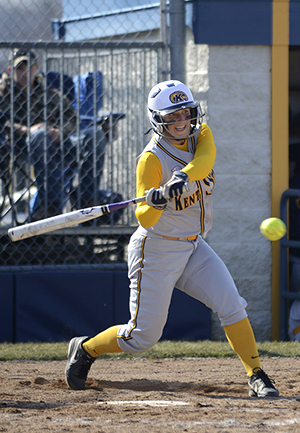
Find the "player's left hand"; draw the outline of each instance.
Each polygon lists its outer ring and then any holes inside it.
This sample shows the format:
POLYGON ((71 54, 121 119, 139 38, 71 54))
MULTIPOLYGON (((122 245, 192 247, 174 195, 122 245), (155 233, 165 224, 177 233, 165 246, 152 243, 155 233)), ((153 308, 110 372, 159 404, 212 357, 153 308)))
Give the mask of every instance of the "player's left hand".
POLYGON ((153 207, 159 210, 163 210, 166 208, 167 204, 167 200, 163 197, 162 192, 162 188, 155 189, 154 187, 149 190, 150 191, 145 191, 146 195, 146 202, 148 205, 153 207))
POLYGON ((182 194, 184 190, 188 190, 186 185, 189 179, 188 175, 186 173, 179 171, 175 171, 177 172, 174 172, 172 177, 163 187, 163 196, 170 199, 174 197, 176 197, 182 194))

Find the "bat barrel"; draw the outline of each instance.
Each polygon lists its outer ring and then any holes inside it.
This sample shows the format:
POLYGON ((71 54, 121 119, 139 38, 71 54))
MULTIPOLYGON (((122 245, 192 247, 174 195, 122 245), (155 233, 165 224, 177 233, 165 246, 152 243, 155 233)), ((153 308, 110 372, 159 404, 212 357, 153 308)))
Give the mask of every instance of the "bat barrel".
POLYGON ((10 228, 8 231, 8 235, 12 241, 16 241, 39 235, 49 232, 67 227, 75 226, 86 221, 99 217, 103 214, 102 207, 98 207, 94 208, 88 208, 67 213, 48 218, 16 227, 10 228))
POLYGON ((59 218, 64 216, 63 215, 59 215, 56 220, 53 219, 57 217, 55 217, 31 223, 16 227, 10 228, 8 231, 8 235, 11 240, 15 242, 16 241, 24 239, 42 234, 69 226, 76 225, 79 223, 74 219, 72 223, 68 222, 66 226, 66 222, 65 218, 59 218))
POLYGON ((75 226, 79 224, 96 218, 101 216, 105 213, 109 213, 119 209, 145 200, 145 197, 140 197, 134 199, 102 206, 90 207, 59 215, 23 225, 17 227, 13 227, 8 230, 8 236, 13 242, 24 239, 68 227, 75 226))

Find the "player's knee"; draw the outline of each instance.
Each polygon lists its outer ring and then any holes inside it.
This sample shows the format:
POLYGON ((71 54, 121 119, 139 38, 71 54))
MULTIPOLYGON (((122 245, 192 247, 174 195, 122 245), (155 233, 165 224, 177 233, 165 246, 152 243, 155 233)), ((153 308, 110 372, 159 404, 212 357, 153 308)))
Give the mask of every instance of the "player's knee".
POLYGON ((158 341, 152 342, 147 341, 140 342, 142 341, 137 342, 137 341, 133 339, 127 340, 123 339, 119 339, 119 345, 122 351, 126 353, 138 353, 143 352, 151 348, 158 341))
POLYGON ((129 335, 126 335, 126 330, 118 340, 121 350, 127 353, 135 353, 142 352, 149 349, 156 344, 159 340, 161 336, 162 332, 149 332, 137 331, 133 330, 129 335))
POLYGON ((243 309, 233 314, 228 315, 223 317, 219 316, 220 321, 222 326, 228 326, 235 323, 239 322, 247 317, 247 314, 245 309, 243 309))

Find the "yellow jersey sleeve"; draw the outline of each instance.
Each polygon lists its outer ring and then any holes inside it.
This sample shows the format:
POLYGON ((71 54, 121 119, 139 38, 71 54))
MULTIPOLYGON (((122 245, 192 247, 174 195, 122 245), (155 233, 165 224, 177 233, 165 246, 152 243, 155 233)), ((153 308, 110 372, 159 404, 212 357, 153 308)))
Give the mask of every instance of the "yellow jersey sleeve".
MULTIPOLYGON (((152 187, 159 188, 162 175, 161 162, 160 164, 159 158, 150 152, 145 152, 140 158, 137 165, 136 184, 137 197, 145 195, 145 191, 150 190, 152 187)), ((155 208, 146 204, 146 202, 137 203, 137 207, 135 213, 137 219, 142 226, 146 228, 153 226, 157 223, 161 215, 162 211, 155 208)))
POLYGON ((198 137, 196 145, 196 149, 194 159, 181 170, 189 176, 189 181, 192 181, 205 179, 212 169, 214 165, 216 156, 216 147, 214 141, 212 131, 206 124, 202 124, 202 129, 198 137))

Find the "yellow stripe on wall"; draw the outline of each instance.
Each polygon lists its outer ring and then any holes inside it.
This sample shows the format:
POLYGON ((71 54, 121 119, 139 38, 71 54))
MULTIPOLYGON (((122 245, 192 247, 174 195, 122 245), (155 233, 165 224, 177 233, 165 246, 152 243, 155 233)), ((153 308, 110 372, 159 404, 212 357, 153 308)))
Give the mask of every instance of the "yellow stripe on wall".
MULTIPOLYGON (((273 29, 271 71, 271 161, 271 216, 279 217, 280 211, 280 199, 282 194, 288 187, 289 170, 288 161, 289 127, 288 106, 289 108, 289 0, 273 0, 273 29)), ((279 242, 272 242, 272 340, 279 340, 280 332, 280 247, 279 242)))

